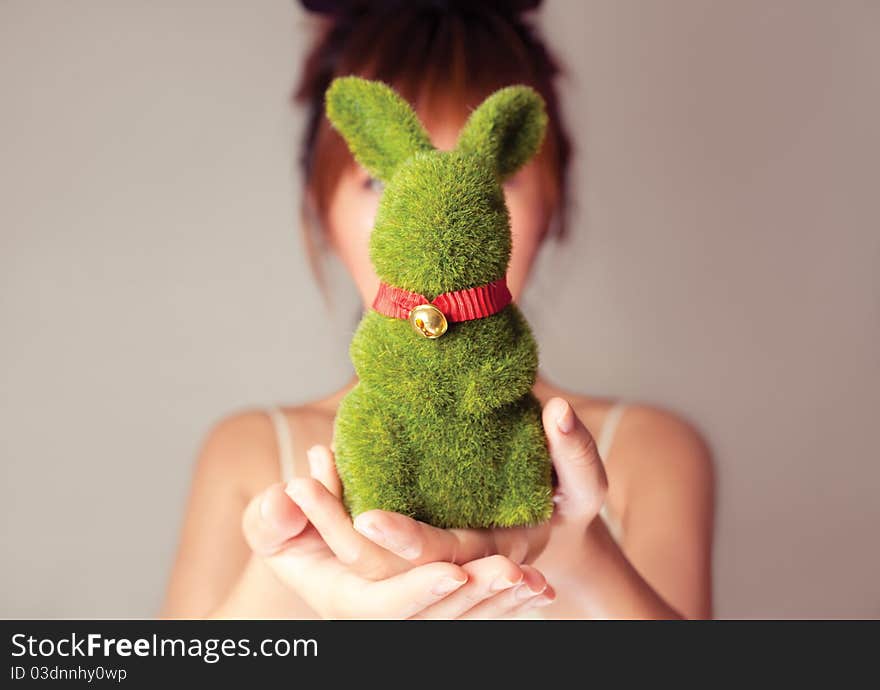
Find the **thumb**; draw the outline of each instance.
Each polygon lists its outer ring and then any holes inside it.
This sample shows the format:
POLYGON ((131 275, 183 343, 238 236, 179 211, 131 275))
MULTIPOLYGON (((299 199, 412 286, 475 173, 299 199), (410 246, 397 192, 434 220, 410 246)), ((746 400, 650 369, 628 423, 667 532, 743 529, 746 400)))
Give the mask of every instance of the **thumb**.
POLYGON ((607 476, 594 439, 567 401, 555 396, 546 402, 543 412, 543 423, 548 442, 551 459, 559 482, 554 497, 557 512, 564 518, 585 518, 588 522, 596 516, 604 502, 607 490, 607 476))

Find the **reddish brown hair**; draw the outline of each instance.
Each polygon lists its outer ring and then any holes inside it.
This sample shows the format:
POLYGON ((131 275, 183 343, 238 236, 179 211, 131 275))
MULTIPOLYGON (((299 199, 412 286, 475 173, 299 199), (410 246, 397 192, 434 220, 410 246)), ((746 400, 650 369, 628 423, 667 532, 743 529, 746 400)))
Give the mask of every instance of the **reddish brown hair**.
POLYGON ((540 2, 469 1, 465 2, 395 2, 303 3, 334 6, 335 11, 320 18, 316 40, 307 56, 292 101, 309 107, 300 160, 304 182, 301 206, 301 217, 311 264, 318 274, 317 247, 324 244, 322 231, 332 193, 343 171, 355 162, 345 143, 323 115, 324 93, 334 77, 352 74, 387 82, 412 104, 428 127, 426 116, 455 118, 462 123, 469 112, 494 90, 510 84, 521 83, 534 87, 545 100, 549 118, 547 135, 536 159, 541 168, 551 219, 550 233, 561 239, 567 234, 568 176, 571 145, 561 117, 554 79, 562 72, 558 60, 551 55, 521 10, 539 6, 540 2))

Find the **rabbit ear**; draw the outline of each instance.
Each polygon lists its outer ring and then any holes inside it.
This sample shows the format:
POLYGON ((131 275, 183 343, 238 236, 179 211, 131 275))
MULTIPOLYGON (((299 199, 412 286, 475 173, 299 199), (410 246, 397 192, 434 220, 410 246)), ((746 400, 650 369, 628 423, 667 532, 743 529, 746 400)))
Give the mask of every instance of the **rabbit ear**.
POLYGON ((325 93, 326 114, 334 128, 343 136, 356 160, 374 176, 386 182, 400 163, 419 151, 428 151, 434 148, 427 133, 410 105, 389 86, 382 82, 354 76, 345 76, 334 79, 325 93))
POLYGON ((538 152, 548 123, 543 98, 533 89, 522 84, 502 88, 491 95, 471 113, 462 130, 457 145, 458 150, 471 152, 490 159, 501 182, 512 175, 538 152))

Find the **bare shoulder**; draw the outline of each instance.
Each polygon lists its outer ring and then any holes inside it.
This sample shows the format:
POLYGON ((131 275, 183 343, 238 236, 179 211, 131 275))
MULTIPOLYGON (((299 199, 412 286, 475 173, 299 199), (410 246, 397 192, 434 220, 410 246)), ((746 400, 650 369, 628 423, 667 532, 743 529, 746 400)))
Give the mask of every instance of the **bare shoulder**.
POLYGON ((676 413, 653 405, 633 403, 627 405, 619 425, 615 440, 618 457, 626 456, 629 463, 638 464, 640 471, 649 471, 649 466, 660 464, 686 470, 705 472, 711 470, 711 450, 704 436, 691 421, 676 413))
POLYGON ((202 449, 214 462, 235 462, 242 452, 250 454, 261 447, 265 449, 271 445, 272 437, 272 425, 267 411, 262 409, 244 409, 234 411, 216 421, 207 432, 202 449))
POLYGON ((674 497, 695 507, 700 505, 707 509, 711 506, 714 483, 714 472, 711 449, 703 435, 691 421, 674 412, 653 405, 630 403, 622 416, 615 436, 611 454, 618 479, 621 483, 627 508, 639 503, 644 495, 674 497))
POLYGON ((328 405, 328 398, 296 405, 278 406, 286 422, 285 427, 277 429, 267 408, 242 409, 234 411, 215 422, 205 436, 198 463, 203 469, 202 476, 223 477, 237 485, 247 499, 280 479, 280 464, 279 433, 290 434, 295 454, 302 454, 306 448, 316 443, 329 443, 334 413, 332 405, 328 405))
POLYGON ((208 430, 202 443, 197 465, 197 476, 203 477, 206 481, 221 480, 237 487, 244 498, 248 498, 272 482, 272 466, 277 464, 277 440, 271 420, 265 409, 242 409, 233 411, 216 421, 208 430))

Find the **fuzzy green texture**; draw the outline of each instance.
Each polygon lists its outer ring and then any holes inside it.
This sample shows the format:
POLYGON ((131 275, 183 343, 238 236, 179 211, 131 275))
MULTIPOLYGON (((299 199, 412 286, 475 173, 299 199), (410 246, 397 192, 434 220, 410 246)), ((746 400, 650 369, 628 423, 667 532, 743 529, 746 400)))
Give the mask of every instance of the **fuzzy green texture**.
MULTIPOLYGON (((351 342, 350 353, 359 381, 339 405, 334 428, 335 462, 344 487, 344 502, 353 516, 372 508, 396 511, 440 527, 488 527, 538 524, 552 515, 551 463, 541 419, 541 405, 532 393, 538 362, 537 345, 524 316, 514 303, 492 316, 448 325, 448 332, 434 341, 420 336, 407 321, 367 311, 351 342)), ((548 121, 542 99, 533 89, 519 84, 496 91, 471 113, 453 151, 437 151, 411 107, 385 83, 349 76, 334 79, 326 93, 326 114, 360 164, 385 184, 370 241, 370 257, 382 281, 434 298, 438 294, 488 283, 506 275, 511 249, 510 222, 501 184, 537 153, 548 121)))

